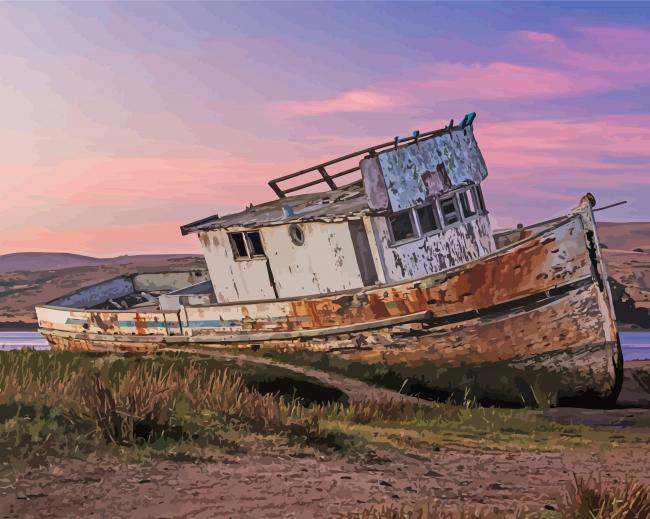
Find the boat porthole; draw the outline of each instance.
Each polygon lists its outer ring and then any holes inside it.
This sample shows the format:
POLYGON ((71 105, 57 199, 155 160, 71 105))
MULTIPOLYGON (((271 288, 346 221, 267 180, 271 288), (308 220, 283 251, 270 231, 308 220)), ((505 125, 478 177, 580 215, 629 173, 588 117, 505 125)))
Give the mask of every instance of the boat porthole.
POLYGON ((304 243, 304 234, 302 230, 299 225, 294 224, 289 227, 289 232, 291 239, 294 244, 299 246, 304 243))

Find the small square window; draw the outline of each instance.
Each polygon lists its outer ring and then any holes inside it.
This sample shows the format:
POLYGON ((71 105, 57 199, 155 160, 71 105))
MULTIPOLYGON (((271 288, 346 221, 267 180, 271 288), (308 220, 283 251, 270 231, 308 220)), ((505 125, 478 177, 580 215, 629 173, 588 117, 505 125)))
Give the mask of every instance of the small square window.
POLYGON ((243 233, 239 232, 240 233, 230 233, 229 235, 235 259, 242 258, 247 258, 248 254, 243 233))
POLYGON ((427 234, 440 229, 436 216, 434 208, 431 204, 426 205, 416 209, 418 220, 422 234, 427 234))
POLYGON ((389 223, 390 224, 392 237, 394 242, 405 240, 415 237, 416 235, 411 215, 411 211, 407 210, 400 213, 397 213, 388 217, 389 223))
POLYGON ((460 221, 460 219, 455 196, 448 198, 440 200, 440 206, 445 227, 451 225, 460 221))
POLYGON ((246 234, 248 241, 249 249, 251 256, 265 256, 265 253, 259 232, 248 232, 246 234))
POLYGON ((466 218, 470 217, 476 214, 477 210, 473 194, 473 190, 467 190, 458 194, 462 210, 463 216, 466 218))
POLYGON ((257 257, 265 257, 265 253, 259 231, 252 231, 250 232, 243 232, 229 233, 229 236, 233 252, 233 257, 236 259, 251 259, 257 257))

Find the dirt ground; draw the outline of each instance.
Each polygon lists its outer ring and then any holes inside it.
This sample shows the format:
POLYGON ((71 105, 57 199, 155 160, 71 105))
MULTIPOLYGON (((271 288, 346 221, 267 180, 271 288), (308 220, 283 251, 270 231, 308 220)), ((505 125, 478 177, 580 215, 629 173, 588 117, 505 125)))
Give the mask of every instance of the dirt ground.
MULTIPOLYGON (((376 505, 391 503, 411 507, 433 498, 449 505, 480 505, 505 511, 524 509, 538 510, 556 505, 575 475, 599 479, 608 484, 620 483, 631 477, 650 485, 650 444, 612 448, 569 448, 561 450, 522 450, 470 447, 445 441, 440 448, 409 456, 399 452, 375 447, 367 456, 315 453, 305 457, 296 457, 292 452, 276 455, 222 455, 218 460, 198 463, 165 461, 128 464, 92 458, 88 460, 52 459, 47 467, 29 471, 12 484, 0 489, 0 518, 80 517, 193 518, 271 518, 275 517, 330 518, 376 505)), ((650 438, 650 409, 583 410, 562 408, 545 413, 562 423, 578 423, 618 429, 632 427, 650 438)), ((378 399, 385 398, 384 390, 334 375, 319 373, 322 381, 339 387, 349 396, 375 392, 378 399)), ((635 368, 647 369, 649 362, 636 362, 635 368)), ((309 376, 312 370, 301 368, 309 376)))
POLYGON ((49 467, 28 472, 13 487, 0 489, 0 513, 2 518, 39 517, 236 518, 267 518, 280 517, 315 518, 338 517, 344 513, 384 503, 415 505, 430 497, 449 504, 480 504, 506 511, 530 507, 539 510, 546 505, 553 506, 576 475, 601 477, 603 482, 618 483, 631 476, 644 483, 650 483, 650 449, 621 448, 598 451, 580 449, 557 452, 540 451, 524 452, 448 447, 430 453, 429 459, 413 459, 394 453, 381 463, 369 463, 336 456, 302 458, 251 456, 225 456, 217 462, 201 463, 163 461, 156 463, 128 465, 90 461, 56 460, 49 467))

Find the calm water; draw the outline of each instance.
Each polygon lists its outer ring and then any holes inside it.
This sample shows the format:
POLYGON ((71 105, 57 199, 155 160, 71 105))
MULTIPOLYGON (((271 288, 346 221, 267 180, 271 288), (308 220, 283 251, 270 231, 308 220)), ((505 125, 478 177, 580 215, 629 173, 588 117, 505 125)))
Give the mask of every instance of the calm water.
POLYGON ((28 331, 0 331, 0 350, 4 351, 18 349, 27 347, 37 349, 49 349, 48 343, 38 332, 28 331))
POLYGON ((631 360, 650 359, 650 332, 619 332, 623 352, 624 360, 631 360))
MULTIPOLYGON (((0 331, 0 350, 13 350, 28 347, 36 349, 48 349, 48 345, 46 341, 38 332, 26 331, 18 331, 14 332, 0 331)), ((650 359, 650 332, 620 332, 620 335, 624 358, 626 360, 650 359)))

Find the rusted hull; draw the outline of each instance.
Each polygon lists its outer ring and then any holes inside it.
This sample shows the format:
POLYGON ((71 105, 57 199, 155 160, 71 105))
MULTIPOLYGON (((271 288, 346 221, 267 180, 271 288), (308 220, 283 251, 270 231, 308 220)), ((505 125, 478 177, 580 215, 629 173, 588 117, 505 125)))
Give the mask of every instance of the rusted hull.
POLYGON ((367 324, 428 311, 438 318, 449 318, 468 312, 485 310, 523 298, 530 297, 595 276, 594 268, 585 240, 585 225, 577 214, 560 222, 519 244, 463 266, 407 282, 339 293, 292 299, 207 305, 184 304, 182 312, 97 311, 46 306, 37 308, 40 328, 92 334, 183 335, 195 336, 221 334, 233 336, 260 333, 290 333, 367 324))
POLYGON ((154 351, 167 348, 182 349, 219 348, 277 356, 292 362, 311 364, 438 397, 462 394, 488 402, 587 405, 609 405, 616 401, 622 378, 622 360, 605 269, 600 253, 588 198, 567 218, 537 226, 523 238, 511 237, 511 244, 492 255, 456 269, 396 285, 375 287, 354 292, 295 299, 222 305, 182 306, 181 311, 141 314, 130 312, 103 312, 45 307, 37 309, 41 331, 55 348, 100 351, 154 351))
POLYGON ((617 339, 608 340, 602 326, 595 285, 587 284, 565 293, 525 304, 520 308, 448 324, 436 324, 432 320, 321 338, 279 339, 256 342, 219 342, 219 337, 152 337, 69 334, 58 332, 44 333, 54 348, 94 351, 138 351, 151 352, 163 349, 198 350, 208 348, 270 355, 291 362, 314 365, 399 388, 406 380, 405 389, 439 398, 468 395, 484 402, 516 404, 605 406, 615 403, 622 377, 622 361, 617 339))

